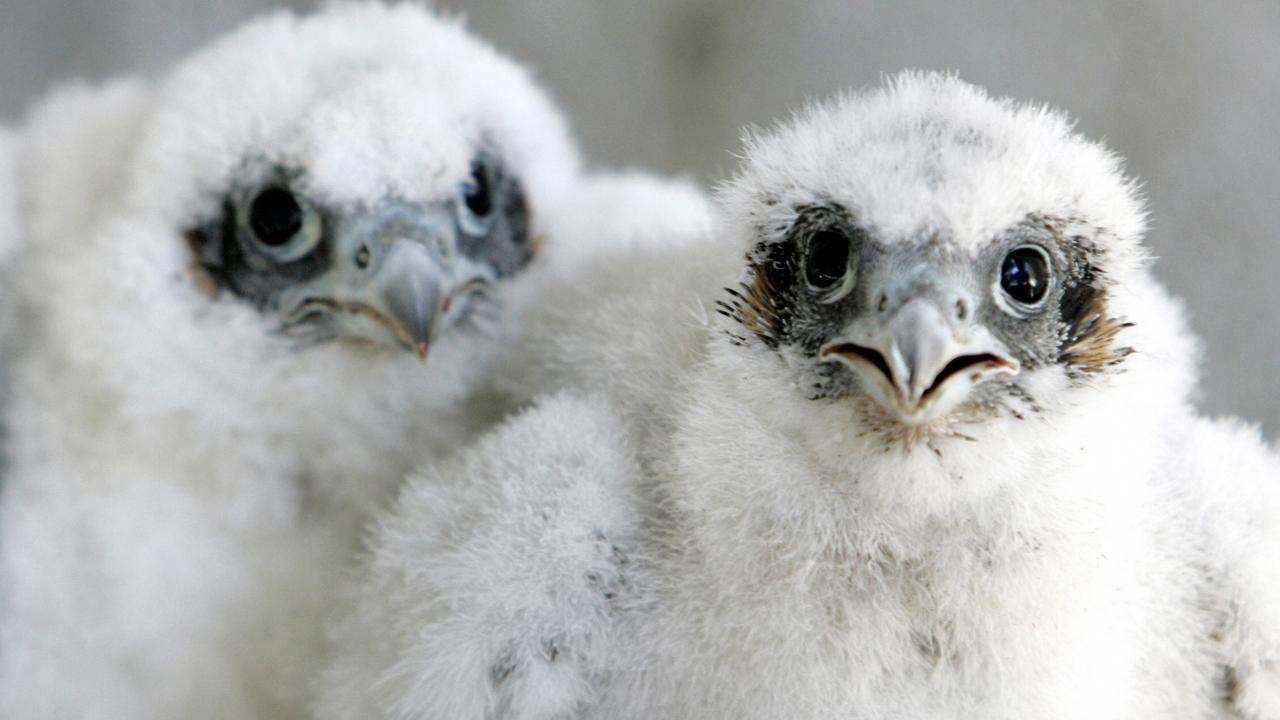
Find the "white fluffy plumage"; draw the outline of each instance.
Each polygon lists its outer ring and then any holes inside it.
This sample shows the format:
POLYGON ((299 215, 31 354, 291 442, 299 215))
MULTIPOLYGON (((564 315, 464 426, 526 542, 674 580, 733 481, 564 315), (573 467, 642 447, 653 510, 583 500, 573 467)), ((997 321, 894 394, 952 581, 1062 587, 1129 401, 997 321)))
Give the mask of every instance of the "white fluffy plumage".
POLYGON ((1058 112, 998 99, 949 76, 906 73, 879 89, 834 99, 749 138, 742 171, 720 191, 716 231, 686 244, 585 263, 522 346, 532 391, 559 390, 449 464, 418 473, 377 533, 326 683, 322 717, 351 718, 1280 718, 1276 681, 1280 647, 1280 459, 1250 425, 1198 418, 1190 407, 1196 352, 1179 307, 1150 276, 1142 203, 1115 155, 1077 135, 1058 112), (803 316, 804 274, 786 252, 808 246, 833 216, 876 253, 913 252, 890 269, 995 267, 972 282, 992 297, 959 296, 957 315, 1020 330, 1001 307, 1000 251, 1023 240, 1051 247, 1059 275, 1041 354, 1020 348, 1016 374, 972 386, 977 400, 919 424, 899 422, 865 391, 869 371, 813 361, 816 348, 790 340, 854 301, 878 266, 858 267, 850 293, 803 316), (707 311, 726 285, 734 288, 717 319, 707 311))
POLYGON ((631 491, 638 479, 625 428, 602 400, 559 397, 542 402, 536 411, 482 439, 461 459, 422 471, 398 498, 397 511, 378 525, 380 547, 357 590, 362 599, 359 615, 346 619, 336 635, 343 653, 321 683, 322 716, 338 718, 498 717, 516 719, 575 716, 593 703, 605 677, 599 659, 614 648, 609 598, 626 591, 619 565, 628 560, 614 539, 631 537, 636 530, 631 491))
MULTIPOLYGON (((310 677, 323 640, 320 618, 331 604, 333 580, 356 547, 358 528, 413 467, 458 445, 494 409, 475 398, 501 333, 496 326, 444 331, 425 366, 410 351, 343 341, 301 345, 277 332, 279 320, 225 291, 211 298, 185 237, 194 225, 219 216, 231 188, 264 168, 287 167, 310 197, 336 214, 393 199, 426 202, 459 199, 479 145, 498 156, 522 186, 532 215, 531 233, 553 248, 546 224, 578 181, 577 156, 561 116, 525 71, 451 21, 411 6, 337 5, 312 17, 272 14, 218 40, 154 84, 133 80, 64 88, 33 111, 16 144, 27 232, 4 280, 21 298, 22 315, 7 418, 9 459, 0 514, 0 718, 281 718, 302 715, 310 677)), ((500 309, 505 289, 491 290, 500 309)))

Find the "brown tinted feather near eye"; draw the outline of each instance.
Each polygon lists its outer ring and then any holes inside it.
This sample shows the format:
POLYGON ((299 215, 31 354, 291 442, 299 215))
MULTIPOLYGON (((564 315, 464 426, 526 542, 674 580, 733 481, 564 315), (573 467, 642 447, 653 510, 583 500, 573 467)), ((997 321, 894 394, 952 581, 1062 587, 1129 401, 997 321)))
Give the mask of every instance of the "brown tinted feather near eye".
POLYGON ((535 257, 542 253, 547 243, 546 237, 542 234, 530 235, 529 244, 530 257, 535 257))
POLYGON ((1102 373, 1119 365, 1134 351, 1131 347, 1116 347, 1116 341, 1121 331, 1132 324, 1116 319, 1108 313, 1107 296, 1104 290, 1091 285, 1080 290, 1083 296, 1071 316, 1063 318, 1067 325, 1058 361, 1073 370, 1073 375, 1102 373))
POLYGON ((1070 266, 1067 272, 1075 278, 1070 282, 1061 299, 1060 316, 1064 324, 1057 362, 1066 366, 1070 377, 1074 379, 1113 370, 1135 351, 1131 346, 1117 346, 1117 340, 1122 330, 1133 325, 1111 315, 1108 306, 1104 271, 1092 262, 1106 253, 1093 239, 1106 231, 1100 228, 1091 228, 1081 220, 1051 216, 1031 215, 1027 221, 1050 232, 1067 252, 1070 266))
POLYGON ((188 274, 195 288, 202 294, 211 299, 218 297, 220 289, 217 281, 200 259, 200 237, 198 231, 193 230, 186 233, 184 238, 191 253, 191 260, 188 266, 188 274))
POLYGON ((783 336, 786 314, 782 308, 782 290, 769 265, 771 261, 767 259, 763 261, 749 258, 749 279, 737 288, 726 288, 729 299, 717 301, 717 312, 735 321, 770 348, 777 348, 783 336))
MULTIPOLYGON (((797 285, 800 269, 793 253, 814 230, 825 228, 839 228, 852 233, 853 223, 847 210, 838 203, 825 202, 817 204, 801 204, 791 208, 794 214, 790 219, 757 228, 758 237, 778 239, 760 241, 747 256, 747 279, 735 288, 726 288, 729 298, 716 302, 717 312, 737 322, 750 335, 770 349, 776 349, 786 340, 792 318, 790 299, 797 285)), ((731 341, 746 345, 746 337, 730 332, 731 341)), ((762 203, 767 206, 777 206, 778 198, 763 198, 762 203)))
POLYGON ((780 291, 768 269, 755 265, 751 271, 752 281, 745 285, 747 303, 744 314, 744 324, 758 335, 779 338, 782 330, 782 316, 780 312, 780 291))

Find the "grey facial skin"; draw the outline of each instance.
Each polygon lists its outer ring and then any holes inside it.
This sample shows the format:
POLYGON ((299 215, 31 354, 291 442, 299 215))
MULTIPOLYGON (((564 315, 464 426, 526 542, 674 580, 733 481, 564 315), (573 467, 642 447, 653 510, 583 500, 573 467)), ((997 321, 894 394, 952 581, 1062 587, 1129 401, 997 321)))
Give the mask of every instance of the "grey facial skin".
POLYGON ((779 352, 794 367, 815 401, 868 396, 899 426, 922 426, 957 412, 967 415, 1038 412, 1037 402, 1018 381, 1023 374, 1049 366, 1061 366, 1070 378, 1114 369, 1131 350, 1114 346, 1115 335, 1125 325, 1107 315, 1105 278, 1097 266, 1102 255, 1090 238, 1098 231, 1063 219, 1032 216, 996 237, 975 255, 961 250, 939 230, 901 241, 883 242, 838 204, 797 208, 797 219, 781 240, 760 242, 750 259, 749 279, 720 305, 722 313, 738 321, 746 332, 734 336, 735 342, 759 342, 779 352), (1044 262, 1043 290, 1033 303, 1019 302, 1002 283, 1002 271, 1010 255, 1018 251, 1044 262))
POLYGON ((224 200, 222 217, 199 226, 188 235, 202 270, 219 290, 228 291, 279 320, 280 331, 305 343, 321 343, 341 338, 402 347, 416 352, 422 360, 447 326, 465 326, 483 309, 494 284, 519 272, 533 256, 528 234, 528 211, 520 184, 486 153, 476 159, 469 178, 460 183, 456 196, 431 203, 413 203, 393 198, 371 207, 326 207, 312 201, 299 191, 298 174, 280 170, 258 185, 233 189, 224 200))

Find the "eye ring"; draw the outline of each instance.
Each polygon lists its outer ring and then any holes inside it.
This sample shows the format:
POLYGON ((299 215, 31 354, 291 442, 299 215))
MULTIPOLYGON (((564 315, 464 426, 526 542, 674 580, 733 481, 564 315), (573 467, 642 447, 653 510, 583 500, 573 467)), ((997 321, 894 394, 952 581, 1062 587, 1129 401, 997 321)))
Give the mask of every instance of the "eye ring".
POLYGON ((483 235, 489 231, 494 219, 494 201, 492 184, 488 167, 480 159, 472 162, 469 177, 462 183, 458 214, 461 227, 466 233, 477 236, 483 235))
POLYGON ((295 193, 284 185, 269 185, 250 197, 243 205, 243 215, 241 223, 244 233, 251 238, 253 249, 277 262, 290 262, 301 258, 313 250, 320 241, 322 225, 318 212, 295 193))
POLYGON ((832 303, 844 297, 851 291, 853 283, 853 256, 851 239, 846 233, 832 229, 823 229, 813 233, 806 239, 803 263, 803 273, 808 290, 817 295, 820 303, 832 303))
POLYGON ((471 164, 471 170, 469 178, 464 184, 464 203, 471 212, 478 217, 486 217, 492 212, 493 208, 490 180, 485 166, 481 161, 476 161, 471 164))
POLYGON ((1003 307, 1014 314, 1021 315, 1036 311, 1045 305, 1054 283, 1053 265, 1050 253, 1037 244, 1021 244, 1013 248, 1003 256, 996 274, 995 293, 1003 307))

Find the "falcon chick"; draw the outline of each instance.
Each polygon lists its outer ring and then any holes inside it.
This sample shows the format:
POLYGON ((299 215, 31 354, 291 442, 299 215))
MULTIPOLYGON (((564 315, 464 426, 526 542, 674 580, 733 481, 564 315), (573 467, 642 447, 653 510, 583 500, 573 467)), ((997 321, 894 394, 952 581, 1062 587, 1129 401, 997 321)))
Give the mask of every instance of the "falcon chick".
POLYGON ((1196 350, 1177 305, 1151 276, 1142 202, 1115 155, 1074 133, 1062 114, 997 98, 951 77, 907 72, 878 89, 812 106, 771 130, 750 134, 741 171, 719 191, 720 221, 707 238, 626 261, 602 257, 579 275, 599 295, 587 306, 554 302, 525 356, 560 393, 517 417, 456 460, 420 471, 379 529, 324 688, 327 718, 1280 718, 1280 460, 1252 426, 1197 417, 1190 405, 1196 350))
POLYGON ((0 717, 203 718, 291 717, 302 713, 335 578, 355 548, 359 526, 416 463, 451 450, 495 410, 477 397, 499 338, 509 287, 523 281, 549 218, 575 183, 578 162, 563 119, 526 72, 460 27, 410 5, 340 5, 308 18, 275 13, 212 43, 155 85, 129 80, 59 91, 30 115, 17 144, 29 233, 3 282, 17 292, 23 315, 7 418, 9 463, 0 509, 0 717))

